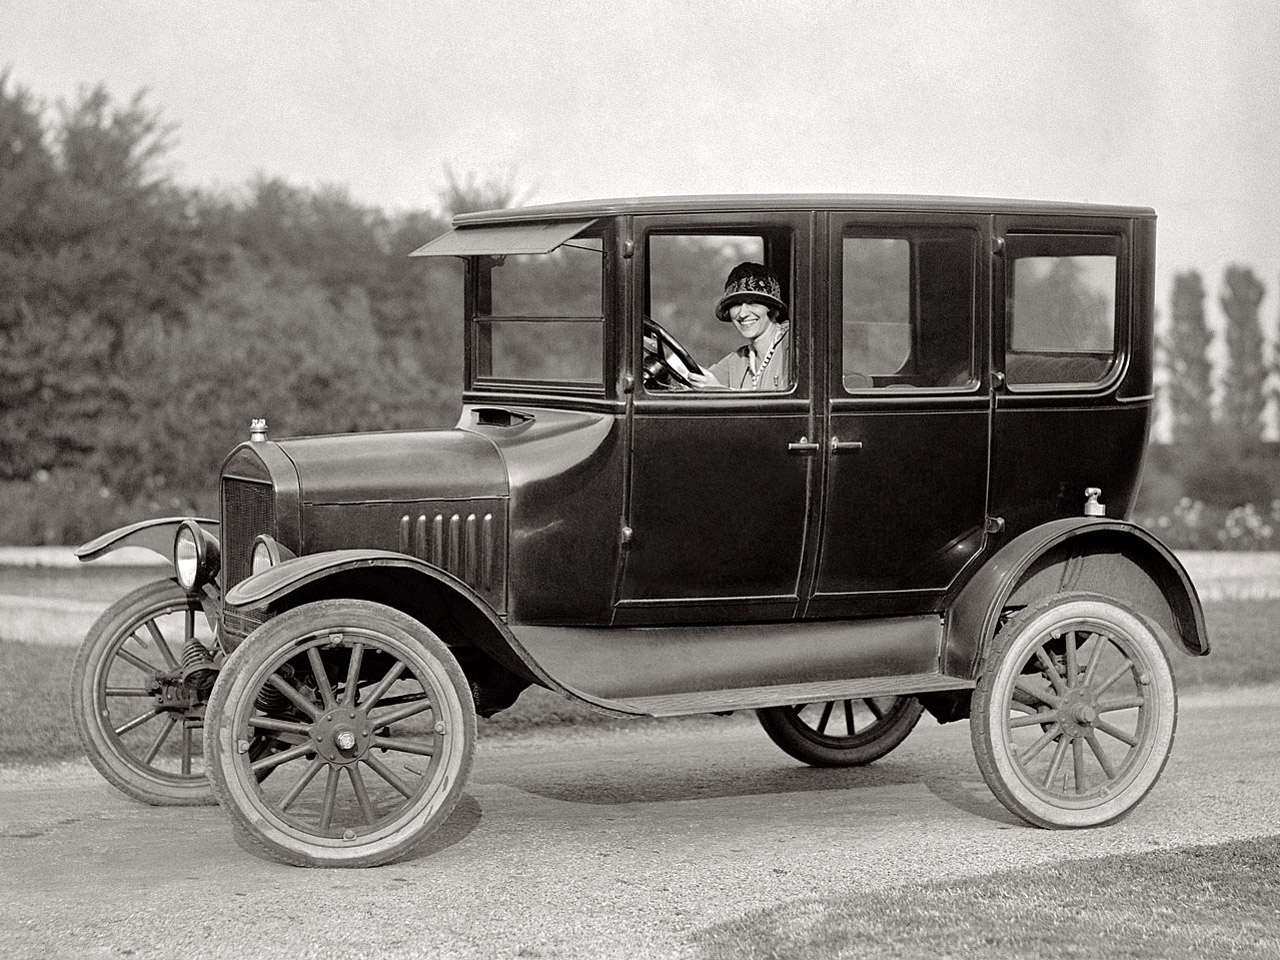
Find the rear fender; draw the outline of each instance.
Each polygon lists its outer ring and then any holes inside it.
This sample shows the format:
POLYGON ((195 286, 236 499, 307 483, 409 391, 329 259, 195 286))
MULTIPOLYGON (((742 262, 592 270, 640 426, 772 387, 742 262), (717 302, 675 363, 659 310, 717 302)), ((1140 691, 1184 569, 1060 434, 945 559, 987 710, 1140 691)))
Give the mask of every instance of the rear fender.
POLYGON ((140 547, 159 554, 172 565, 174 561, 174 543, 178 527, 188 519, 193 520, 216 539, 219 531, 219 521, 196 517, 168 517, 137 522, 102 535, 77 548, 74 555, 82 562, 91 562, 123 547, 140 547))
POLYGON ((1189 576, 1174 554, 1156 537, 1138 525, 1118 519, 1078 517, 1053 521, 1025 532, 1003 547, 962 587, 947 611, 942 668, 947 675, 975 679, 1005 609, 1025 606, 1044 596, 1065 591, 1085 591, 1115 598, 1145 618, 1169 646, 1178 645, 1187 655, 1206 656, 1210 648, 1201 605, 1189 576))
POLYGON ((224 606, 273 616, 306 603, 335 598, 362 599, 392 607, 417 619, 452 647, 476 647, 509 671, 608 713, 621 715, 597 699, 567 688, 548 674, 516 638, 495 610, 470 585, 448 572, 412 556, 381 550, 350 549, 319 553, 291 559, 236 584, 225 595, 224 606))

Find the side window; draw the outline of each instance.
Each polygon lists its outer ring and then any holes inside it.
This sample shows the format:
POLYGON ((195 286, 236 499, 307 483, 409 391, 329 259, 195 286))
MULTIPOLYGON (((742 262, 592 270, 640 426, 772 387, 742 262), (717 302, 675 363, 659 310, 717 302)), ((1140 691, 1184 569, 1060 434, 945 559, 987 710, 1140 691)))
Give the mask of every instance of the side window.
POLYGON ((1117 277, 1118 273, 1117 237, 1037 237, 1010 246, 1020 253, 1010 256, 1007 296, 1005 376, 1010 387, 1051 384, 1093 384, 1105 379, 1116 358, 1117 277))
POLYGON ((842 343, 842 383, 849 393, 888 388, 967 388, 975 382, 973 363, 974 263, 975 236, 969 230, 921 231, 892 235, 872 235, 849 227, 842 238, 841 263, 842 343))
MULTIPOLYGON (((728 227, 721 230, 654 230, 645 237, 646 262, 643 348, 645 389, 650 392, 686 391, 692 389, 709 398, 726 395, 726 391, 752 389, 761 392, 787 392, 794 381, 790 326, 791 253, 792 245, 790 230, 737 228, 728 227), (742 264, 752 264, 760 290, 776 292, 762 297, 769 312, 769 344, 761 344, 761 352, 752 359, 747 354, 752 345, 728 315, 716 316, 731 274, 742 264), (671 339, 699 366, 717 379, 689 386, 670 372, 673 365, 677 374, 688 366, 670 344, 671 339), (768 278, 776 279, 777 288, 769 288, 768 278)), ((750 288, 751 280, 738 285, 750 288)))

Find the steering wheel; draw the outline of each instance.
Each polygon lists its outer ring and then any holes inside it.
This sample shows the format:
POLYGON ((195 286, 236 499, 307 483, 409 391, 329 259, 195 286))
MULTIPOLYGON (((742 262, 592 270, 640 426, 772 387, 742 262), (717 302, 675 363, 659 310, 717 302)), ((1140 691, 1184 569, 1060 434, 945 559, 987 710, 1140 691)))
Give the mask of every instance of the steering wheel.
POLYGON ((653 318, 645 317, 643 321, 644 381, 646 387, 669 387, 673 382, 685 388, 693 388, 689 373, 701 371, 702 367, 676 338, 653 318))

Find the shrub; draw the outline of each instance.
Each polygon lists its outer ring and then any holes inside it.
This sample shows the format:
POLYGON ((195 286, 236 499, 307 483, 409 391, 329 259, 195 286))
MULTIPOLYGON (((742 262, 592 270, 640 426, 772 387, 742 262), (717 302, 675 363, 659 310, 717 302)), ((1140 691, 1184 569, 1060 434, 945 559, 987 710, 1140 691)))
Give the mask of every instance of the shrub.
POLYGON ((126 497, 87 474, 68 470, 40 471, 30 480, 0 482, 0 501, 6 506, 0 513, 0 544, 31 546, 81 544, 109 530, 148 518, 177 515, 217 516, 216 496, 213 492, 197 495, 178 495, 168 491, 144 491, 133 497, 126 497))
POLYGON ((1276 494, 1268 473, 1249 461, 1226 458, 1214 458, 1200 461, 1189 467, 1185 475, 1185 494, 1195 500, 1203 501, 1207 505, 1228 508, 1242 507, 1247 504, 1269 504, 1276 494))
POLYGON ((1151 530, 1172 549, 1195 550, 1266 551, 1280 549, 1280 499, 1272 500, 1267 508, 1260 509, 1250 503, 1228 509, 1185 497, 1169 512, 1140 512, 1135 514, 1134 520, 1151 530))

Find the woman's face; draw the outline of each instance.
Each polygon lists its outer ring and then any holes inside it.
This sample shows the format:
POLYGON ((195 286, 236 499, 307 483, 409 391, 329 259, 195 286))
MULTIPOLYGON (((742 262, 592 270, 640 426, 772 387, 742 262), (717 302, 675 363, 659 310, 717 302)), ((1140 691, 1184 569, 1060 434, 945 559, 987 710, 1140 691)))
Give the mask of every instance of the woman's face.
POLYGON ((759 336, 768 329, 771 321, 769 307, 763 304, 747 302, 730 307, 728 313, 736 328, 743 337, 750 340, 759 336))

